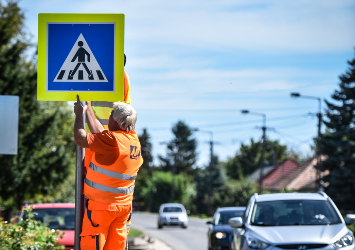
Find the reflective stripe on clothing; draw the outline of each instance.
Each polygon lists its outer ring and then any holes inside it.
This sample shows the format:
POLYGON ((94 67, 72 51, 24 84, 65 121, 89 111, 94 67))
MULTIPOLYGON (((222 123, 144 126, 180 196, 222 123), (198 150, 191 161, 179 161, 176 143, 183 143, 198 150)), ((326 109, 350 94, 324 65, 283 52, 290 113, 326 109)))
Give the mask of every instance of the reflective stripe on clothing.
POLYGON ((131 175, 123 174, 108 170, 97 166, 91 162, 90 164, 90 168, 94 171, 105 175, 111 177, 122 180, 135 180, 137 176, 138 175, 131 175))
POLYGON ((108 125, 109 120, 107 119, 98 119, 101 124, 104 125, 108 125))
POLYGON ((89 186, 93 188, 101 191, 113 193, 118 194, 128 194, 133 193, 134 189, 134 186, 127 188, 118 188, 110 187, 100 184, 99 184, 87 179, 85 179, 85 183, 89 186))

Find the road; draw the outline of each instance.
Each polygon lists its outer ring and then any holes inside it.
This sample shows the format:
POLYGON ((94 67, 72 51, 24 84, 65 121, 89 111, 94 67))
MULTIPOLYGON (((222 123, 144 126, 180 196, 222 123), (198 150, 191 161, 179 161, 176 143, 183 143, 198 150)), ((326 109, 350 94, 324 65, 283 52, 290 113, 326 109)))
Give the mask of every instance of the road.
POLYGON ((187 229, 183 229, 179 227, 163 227, 163 229, 157 229, 157 214, 141 212, 134 212, 132 218, 132 222, 131 226, 142 231, 151 237, 156 238, 164 242, 170 246, 175 250, 197 250, 195 249, 203 250, 207 249, 207 230, 206 219, 189 218, 189 225, 187 229))

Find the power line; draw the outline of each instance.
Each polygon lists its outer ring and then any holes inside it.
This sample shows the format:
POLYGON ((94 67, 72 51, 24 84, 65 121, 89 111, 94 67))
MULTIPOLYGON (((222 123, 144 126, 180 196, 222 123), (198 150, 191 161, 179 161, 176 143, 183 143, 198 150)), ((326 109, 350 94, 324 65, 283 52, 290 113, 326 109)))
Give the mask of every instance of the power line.
MULTIPOLYGON (((164 112, 185 112, 183 113, 190 112, 209 112, 207 113, 216 112, 238 112, 238 113, 242 110, 240 109, 208 109, 202 108, 204 109, 154 109, 154 113, 155 111, 164 112)), ((264 111, 276 111, 293 110, 297 110, 312 109, 315 107, 313 106, 299 107, 298 105, 298 107, 294 107, 276 108, 255 108, 255 110, 264 111)), ((138 108, 136 108, 137 110, 142 111, 148 112, 152 111, 152 109, 138 108)))

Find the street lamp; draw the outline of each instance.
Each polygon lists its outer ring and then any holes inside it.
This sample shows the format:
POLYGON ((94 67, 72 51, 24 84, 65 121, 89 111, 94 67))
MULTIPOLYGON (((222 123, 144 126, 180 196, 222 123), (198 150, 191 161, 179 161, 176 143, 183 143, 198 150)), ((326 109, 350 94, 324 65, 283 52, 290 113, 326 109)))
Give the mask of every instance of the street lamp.
POLYGON ((266 142, 266 115, 262 113, 256 112, 251 112, 248 110, 241 110, 241 113, 244 114, 248 114, 262 116, 263 118, 263 124, 262 129, 263 133, 262 140, 262 145, 261 164, 260 171, 259 184, 259 194, 261 194, 263 190, 263 175, 264 161, 264 157, 266 142))
MULTIPOLYGON (((318 157, 317 162, 320 163, 320 148, 319 148, 321 133, 321 124, 322 120, 321 105, 321 98, 313 96, 303 95, 302 95, 299 93, 293 92, 292 94, 291 92, 291 97, 297 98, 301 98, 317 100, 318 102, 318 111, 317 115, 318 119, 318 124, 317 141, 316 150, 316 154, 318 157)), ((316 185, 319 185, 318 180, 319 182, 320 176, 320 172, 321 171, 317 170, 317 176, 316 185)))

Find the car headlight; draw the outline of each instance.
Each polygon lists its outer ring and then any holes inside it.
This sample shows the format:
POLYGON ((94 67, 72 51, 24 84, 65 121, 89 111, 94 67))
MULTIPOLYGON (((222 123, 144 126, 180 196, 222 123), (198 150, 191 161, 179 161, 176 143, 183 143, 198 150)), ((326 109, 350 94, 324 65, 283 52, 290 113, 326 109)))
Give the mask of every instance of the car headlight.
POLYGON ((216 236, 217 240, 218 239, 226 238, 227 237, 226 233, 221 232, 217 232, 215 236, 216 236))
POLYGON ((187 219, 188 218, 184 215, 180 215, 179 218, 181 221, 186 221, 187 219))
POLYGON ((249 248, 255 249, 259 249, 261 250, 265 249, 270 245, 254 237, 247 237, 246 240, 246 242, 249 248))
POLYGON ((348 233, 333 244, 335 247, 336 248, 340 248, 349 246, 353 244, 353 242, 354 238, 352 233, 350 232, 348 233))

